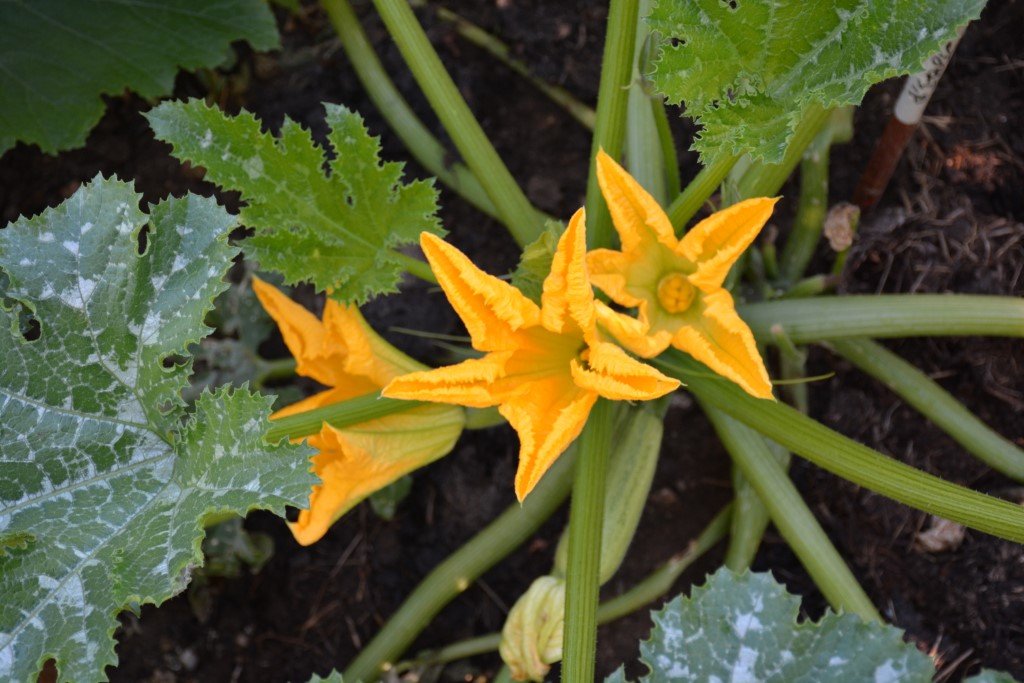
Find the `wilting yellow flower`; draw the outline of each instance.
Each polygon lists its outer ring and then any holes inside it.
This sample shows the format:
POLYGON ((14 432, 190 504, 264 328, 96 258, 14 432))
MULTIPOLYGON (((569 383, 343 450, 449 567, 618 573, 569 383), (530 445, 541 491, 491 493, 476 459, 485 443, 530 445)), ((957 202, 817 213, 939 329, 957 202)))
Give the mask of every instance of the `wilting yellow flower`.
POLYGON ((749 199, 718 212, 699 223, 681 239, 676 239, 670 220, 658 203, 612 158, 600 150, 597 161, 599 183, 621 241, 622 250, 597 249, 588 254, 588 265, 593 283, 619 305, 638 308, 638 318, 622 315, 598 301, 597 312, 600 324, 630 350, 643 357, 654 357, 671 345, 687 353, 758 398, 772 398, 772 386, 750 329, 738 315, 730 293, 721 286, 728 272, 768 220, 777 199, 763 198, 749 199))
POLYGON ((464 254, 427 232, 421 236, 421 245, 445 294, 465 324, 475 349, 486 353, 484 357, 425 372, 416 372, 393 380, 382 392, 387 397, 459 404, 474 407, 499 406, 499 411, 519 433, 521 447, 514 491, 521 502, 566 447, 578 436, 598 396, 621 400, 643 400, 657 398, 675 389, 679 382, 634 359, 615 345, 598 339, 593 293, 586 269, 584 212, 576 212, 558 243, 550 273, 544 281, 540 308, 513 286, 476 268, 464 254))
MULTIPOLYGON (((424 406, 339 429, 324 423, 319 433, 308 437, 308 443, 319 451, 312 460, 314 472, 323 482, 311 490, 310 509, 301 511, 297 521, 288 525, 299 543, 306 546, 320 539, 337 519, 369 495, 407 473, 448 453, 461 433, 465 418, 464 411, 451 406, 424 406)), ((253 287, 263 307, 279 326, 283 339, 297 361, 296 373, 314 379, 330 388, 272 414, 271 420, 297 414, 378 391, 396 376, 425 368, 384 341, 371 329, 355 306, 344 306, 330 299, 326 301, 322 321, 267 283, 254 278, 253 287)))

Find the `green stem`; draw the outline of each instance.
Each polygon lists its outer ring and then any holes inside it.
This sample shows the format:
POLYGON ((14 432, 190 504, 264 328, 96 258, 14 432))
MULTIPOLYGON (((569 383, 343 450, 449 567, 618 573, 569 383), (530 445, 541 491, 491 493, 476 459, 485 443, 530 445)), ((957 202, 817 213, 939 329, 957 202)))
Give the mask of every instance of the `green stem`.
POLYGON ((678 156, 664 101, 660 96, 651 96, 650 103, 654 116, 663 162, 667 196, 677 196, 681 189, 681 181, 678 156))
POLYGON ((622 156, 626 124, 628 96, 632 75, 635 39, 638 16, 638 0, 611 0, 607 23, 607 32, 602 61, 597 106, 597 115, 590 154, 590 162, 585 206, 587 215, 589 248, 607 247, 613 244, 612 227, 607 207, 601 195, 596 173, 596 154, 601 149, 617 160, 622 156))
POLYGON ((406 0, 374 0, 374 4, 423 92, 462 156, 495 205, 514 238, 522 245, 533 241, 542 231, 543 223, 488 139, 449 75, 406 0))
POLYGON ((277 380, 289 378, 295 375, 296 362, 294 358, 287 358, 268 360, 258 359, 257 365, 258 371, 253 380, 255 387, 261 387, 267 383, 277 380))
POLYGON ((269 442, 274 443, 286 438, 293 439, 304 437, 319 432, 324 421, 336 427, 341 428, 411 409, 425 404, 418 401, 406 401, 382 397, 376 392, 298 414, 272 420, 265 436, 269 442))
POLYGON ((1024 337, 1024 299, 1015 297, 949 294, 896 295, 874 295, 828 296, 748 304, 739 307, 739 312, 758 338, 770 342, 772 325, 780 324, 791 340, 797 344, 851 337, 887 338, 923 336, 995 336, 1024 337))
POLYGON ((393 252, 408 273, 426 282, 434 284, 439 284, 428 263, 420 259, 412 257, 400 252, 393 252))
MULTIPOLYGON (((692 541, 684 551, 675 555, 629 590, 601 604, 597 611, 597 623, 601 625, 624 617, 665 596, 684 572, 695 562, 724 538, 728 531, 733 507, 730 503, 719 512, 697 538, 692 541)), ((441 664, 493 652, 498 649, 501 639, 501 633, 492 633, 465 640, 425 654, 408 665, 441 664)))
POLYGON ((339 38, 354 71, 377 109, 419 163, 453 191, 481 211, 498 219, 498 211, 470 169, 460 162, 448 162, 448 152, 416 115, 391 80, 368 39, 348 0, 320 0, 339 38))
POLYGON ((737 185, 738 196, 747 197, 773 196, 777 194, 801 160, 805 150, 829 119, 830 111, 817 105, 811 105, 798 125, 784 155, 782 162, 778 164, 752 163, 737 185))
MULTIPOLYGON (((456 13, 443 7, 436 7, 436 13, 439 18, 452 24, 460 35, 471 43, 489 53, 508 68, 525 79, 553 102, 562 108, 588 130, 593 131, 596 115, 595 111, 563 88, 549 83, 535 76, 525 64, 511 55, 509 47, 503 42, 480 27, 456 13)), ((421 0, 415 0, 411 4, 418 6, 427 4, 421 0)))
POLYGON ((833 608, 857 614, 866 620, 881 621, 881 617, 836 550, 789 478, 785 470, 759 434, 713 407, 701 404, 734 462, 742 471, 769 511, 775 524, 833 608))
POLYGON ((568 535, 568 549, 562 679, 570 683, 588 683, 594 680, 598 596, 605 486, 613 418, 613 403, 606 399, 598 399, 592 410, 580 439, 578 464, 571 501, 568 535))
POLYGON ((797 211, 791 232, 781 253, 780 272, 783 281, 789 283, 794 282, 803 275, 819 243, 826 215, 828 201, 830 149, 832 138, 831 126, 824 126, 804 153, 800 166, 800 191, 797 211))
POLYGON ((845 437, 788 406, 769 400, 754 399, 728 380, 710 375, 706 367, 674 349, 651 361, 665 372, 682 380, 704 404, 715 407, 811 462, 847 480, 909 506, 993 535, 1019 543, 1024 542, 1024 508, 952 483, 916 469, 845 437))
POLYGON ((729 155, 722 155, 709 165, 704 167, 677 197, 672 202, 668 208, 667 213, 677 234, 682 233, 686 225, 700 209, 721 184, 730 171, 739 160, 739 156, 729 155))
MULTIPOLYGON (((735 502, 729 530, 729 541, 724 562, 727 567, 736 572, 740 572, 748 568, 755 558, 770 520, 770 514, 748 477, 739 466, 734 465, 732 473, 735 502)), ((783 468, 788 468, 789 454, 780 448, 772 448, 773 454, 783 468)))
POLYGON ((344 680, 372 683, 390 668, 444 606, 468 588, 476 579, 528 539, 553 513, 568 495, 572 477, 573 453, 571 449, 563 454, 522 504, 513 504, 495 520, 433 570, 408 597, 380 631, 344 672, 344 680))
MULTIPOLYGON (((665 162, 662 156, 662 142, 659 138, 658 129, 651 97, 645 90, 640 69, 642 57, 641 53, 648 35, 647 24, 637 21, 632 72, 632 81, 629 87, 626 118, 625 153, 626 168, 637 182, 660 203, 666 202, 665 162)), ((650 0, 638 0, 638 15, 646 15, 650 9, 650 0)))
POLYGON ((829 345, 837 352, 866 373, 876 378, 946 432, 966 449, 995 469, 1018 481, 1024 481, 1024 451, 991 429, 934 381, 915 367, 881 345, 871 340, 862 338, 850 338, 832 341, 829 345))

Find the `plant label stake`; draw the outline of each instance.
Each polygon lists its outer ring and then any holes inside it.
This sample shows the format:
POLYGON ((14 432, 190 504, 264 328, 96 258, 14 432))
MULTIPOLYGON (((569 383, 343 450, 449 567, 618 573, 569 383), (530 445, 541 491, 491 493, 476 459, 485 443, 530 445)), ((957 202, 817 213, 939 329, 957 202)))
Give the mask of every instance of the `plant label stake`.
POLYGON ((896 103, 893 114, 878 142, 854 192, 853 202, 863 210, 870 208, 879 200, 893 174, 905 148, 920 123, 923 113, 950 61, 963 32, 963 27, 954 39, 947 42, 941 50, 927 59, 923 65, 923 70, 908 77, 896 103))

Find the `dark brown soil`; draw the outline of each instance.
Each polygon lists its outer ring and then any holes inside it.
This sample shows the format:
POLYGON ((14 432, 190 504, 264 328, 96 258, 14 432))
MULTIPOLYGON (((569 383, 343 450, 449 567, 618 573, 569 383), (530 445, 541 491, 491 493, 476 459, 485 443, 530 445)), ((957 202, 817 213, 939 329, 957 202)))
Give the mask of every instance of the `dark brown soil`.
MULTIPOLYGON (((202 620, 184 596, 124 618, 119 649, 122 665, 110 675, 117 681, 300 681, 348 663, 427 572, 511 503, 517 440, 508 428, 466 433, 452 455, 417 473, 412 491, 391 523, 382 521, 363 504, 310 549, 296 546, 278 518, 253 514, 246 525, 272 535, 277 551, 260 573, 231 580, 212 579, 202 620)), ((1005 0, 992 5, 968 33, 880 207, 865 219, 843 289, 852 292, 966 292, 1024 295, 1024 52, 1019 48, 1024 1, 1005 0)), ((792 475, 838 548, 883 613, 938 659, 944 680, 955 680, 982 664, 1024 677, 1024 548, 971 531, 958 549, 930 555, 914 550, 915 533, 928 525, 927 516, 865 491, 797 460, 792 475)), ((565 217, 583 201, 589 142, 587 131, 522 81, 423 11, 421 17, 467 99, 509 166, 540 208, 565 217)), ((170 193, 214 191, 195 170, 181 167, 151 135, 140 113, 147 103, 118 97, 84 149, 51 158, 21 146, 0 159, 0 217, 4 221, 54 205, 98 172, 134 179, 149 201, 170 193)), ((281 16, 285 50, 276 56, 243 55, 217 96, 227 108, 249 107, 275 128, 285 114, 323 132, 321 101, 342 102, 362 112, 392 159, 409 159, 363 93, 322 15, 312 10, 301 20, 281 16)), ((917 467, 982 491, 1020 498, 1022 490, 984 466, 878 384, 822 349, 814 349, 808 373, 836 372, 835 378, 811 386, 813 415, 839 431, 917 467)), ((684 395, 669 412, 663 457, 633 551, 606 593, 619 593, 682 548, 730 497, 728 460, 704 419, 684 395)), ((605 15, 602 3, 499 0, 495 3, 444 3, 504 39, 535 72, 591 103, 595 100, 605 15)), ((889 346, 927 372, 1004 436, 1024 445, 1024 347, 1016 341, 979 339, 904 340, 889 346)), ((529 542, 449 605, 411 651, 499 629, 508 607, 535 576, 547 571, 564 516, 557 515, 529 542)), ((514 264, 514 248, 499 226, 445 192, 442 215, 452 240, 492 273, 507 272, 514 264)), ((886 82, 872 91, 857 116, 855 141, 834 151, 832 198, 848 199, 900 85, 886 82)), ((368 315, 379 330, 395 326, 458 332, 458 322, 440 295, 412 283, 412 293, 373 304, 368 315)), ((825 603, 785 544, 771 530, 755 563, 804 595, 807 611, 818 615, 825 603)), ((650 626, 640 613, 600 629, 599 674, 637 658, 637 641, 650 626)), ((367 16, 367 29, 398 85, 432 128, 443 135, 378 21, 367 16)), ((493 655, 449 666, 439 680, 484 680, 498 668, 493 655)), ((391 333, 392 340, 426 361, 439 359, 435 347, 391 333)), ((683 592, 721 560, 720 548, 679 581, 683 592)), ((197 76, 182 75, 177 94, 202 97, 208 89, 197 76)), ((684 179, 697 171, 695 154, 680 155, 684 179)), ((674 122, 680 142, 693 133, 688 121, 674 122)), ((424 175, 411 161, 410 174, 424 175)))

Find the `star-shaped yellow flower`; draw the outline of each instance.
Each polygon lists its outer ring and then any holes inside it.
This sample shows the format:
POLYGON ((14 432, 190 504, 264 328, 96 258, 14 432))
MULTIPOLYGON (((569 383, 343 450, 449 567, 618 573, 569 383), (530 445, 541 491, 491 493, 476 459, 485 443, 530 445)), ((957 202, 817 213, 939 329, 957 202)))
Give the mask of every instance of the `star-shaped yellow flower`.
MULTIPOLYGON (((369 495, 406 474, 448 453, 461 433, 465 418, 464 411, 451 406, 424 406, 340 429, 324 423, 319 433, 308 437, 308 443, 319 451, 312 459, 314 472, 323 482, 311 490, 309 510, 302 510, 297 521, 288 525, 297 541, 306 546, 320 539, 337 519, 369 495)), ((279 326, 283 339, 297 361, 296 373, 314 379, 330 388, 273 413, 271 420, 297 414, 378 391, 396 376, 425 368, 384 341, 371 329, 356 307, 344 306, 330 299, 326 301, 322 321, 267 283, 254 278, 253 287, 262 305, 279 326)))
POLYGON ((593 283, 619 305, 638 309, 638 318, 626 316, 599 302, 596 310, 601 325, 631 351, 643 357, 654 357, 671 345, 687 353, 758 398, 772 398, 772 386, 750 329, 737 314, 731 294, 721 286, 729 270, 767 222, 777 199, 763 198, 750 199, 717 212, 699 223, 680 240, 676 238, 670 220, 658 203, 612 158, 600 150, 597 161, 599 183, 621 241, 622 250, 597 249, 588 254, 588 265, 593 283))
POLYGON ((616 345, 598 339, 594 296, 586 269, 584 211, 576 212, 559 241, 549 275, 545 279, 540 307, 508 283, 480 271, 463 253, 427 232, 421 236, 421 246, 445 294, 465 324, 475 349, 486 353, 484 357, 425 372, 416 372, 393 380, 382 392, 388 397, 460 404, 473 407, 499 406, 499 411, 519 433, 521 448, 514 489, 521 502, 557 458, 580 433, 598 396, 621 400, 643 400, 657 398, 675 389, 679 383, 629 356, 616 345))

